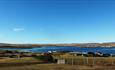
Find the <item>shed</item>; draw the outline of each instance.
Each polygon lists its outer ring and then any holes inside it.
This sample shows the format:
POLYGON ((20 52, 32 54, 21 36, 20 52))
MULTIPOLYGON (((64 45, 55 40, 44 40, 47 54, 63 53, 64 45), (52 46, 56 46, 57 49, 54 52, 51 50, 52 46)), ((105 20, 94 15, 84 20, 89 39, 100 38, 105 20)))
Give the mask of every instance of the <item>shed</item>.
POLYGON ((57 64, 65 64, 65 59, 57 59, 57 64))

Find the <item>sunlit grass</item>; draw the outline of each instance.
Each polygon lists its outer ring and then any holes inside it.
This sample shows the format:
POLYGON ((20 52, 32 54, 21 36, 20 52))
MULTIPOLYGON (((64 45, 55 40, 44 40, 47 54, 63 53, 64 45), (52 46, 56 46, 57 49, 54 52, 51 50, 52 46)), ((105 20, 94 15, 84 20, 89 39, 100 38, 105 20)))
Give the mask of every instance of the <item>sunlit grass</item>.
POLYGON ((0 63, 10 63, 23 62, 41 62, 43 61, 30 57, 26 57, 22 58, 8 58, 2 59, 1 58, 0 63))

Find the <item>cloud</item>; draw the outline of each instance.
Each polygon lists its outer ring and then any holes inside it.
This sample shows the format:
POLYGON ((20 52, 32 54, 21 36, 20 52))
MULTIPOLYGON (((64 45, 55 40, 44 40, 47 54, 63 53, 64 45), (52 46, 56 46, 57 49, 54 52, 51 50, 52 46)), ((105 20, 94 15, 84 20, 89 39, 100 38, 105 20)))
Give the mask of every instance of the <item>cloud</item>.
POLYGON ((13 31, 23 31, 25 29, 23 28, 14 28, 13 31))

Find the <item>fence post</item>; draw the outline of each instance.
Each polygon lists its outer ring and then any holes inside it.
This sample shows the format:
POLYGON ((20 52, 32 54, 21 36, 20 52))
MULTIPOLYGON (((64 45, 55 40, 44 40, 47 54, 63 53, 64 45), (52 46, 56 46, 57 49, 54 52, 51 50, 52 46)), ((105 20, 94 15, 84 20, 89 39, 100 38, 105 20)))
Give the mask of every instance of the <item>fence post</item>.
POLYGON ((86 59, 87 65, 88 63, 88 56, 86 59))
POLYGON ((95 56, 93 56, 93 65, 95 65, 95 56))
POLYGON ((79 58, 77 58, 77 65, 79 65, 79 58))
POLYGON ((74 60, 73 62, 73 56, 72 59, 72 67, 73 65, 74 60))
POLYGON ((83 59, 84 57, 83 61, 84 59, 84 66, 86 64, 86 60, 84 56, 83 59))
POLYGON ((112 64, 114 64, 114 61, 112 56, 111 55, 112 60, 112 64))

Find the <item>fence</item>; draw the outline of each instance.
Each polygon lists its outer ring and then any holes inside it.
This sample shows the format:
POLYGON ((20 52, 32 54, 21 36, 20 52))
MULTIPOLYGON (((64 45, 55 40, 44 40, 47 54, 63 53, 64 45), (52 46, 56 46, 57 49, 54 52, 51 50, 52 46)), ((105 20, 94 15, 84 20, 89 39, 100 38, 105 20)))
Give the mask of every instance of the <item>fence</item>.
POLYGON ((75 57, 73 58, 64 58, 65 60, 65 64, 76 65, 115 65, 115 57, 75 57))

